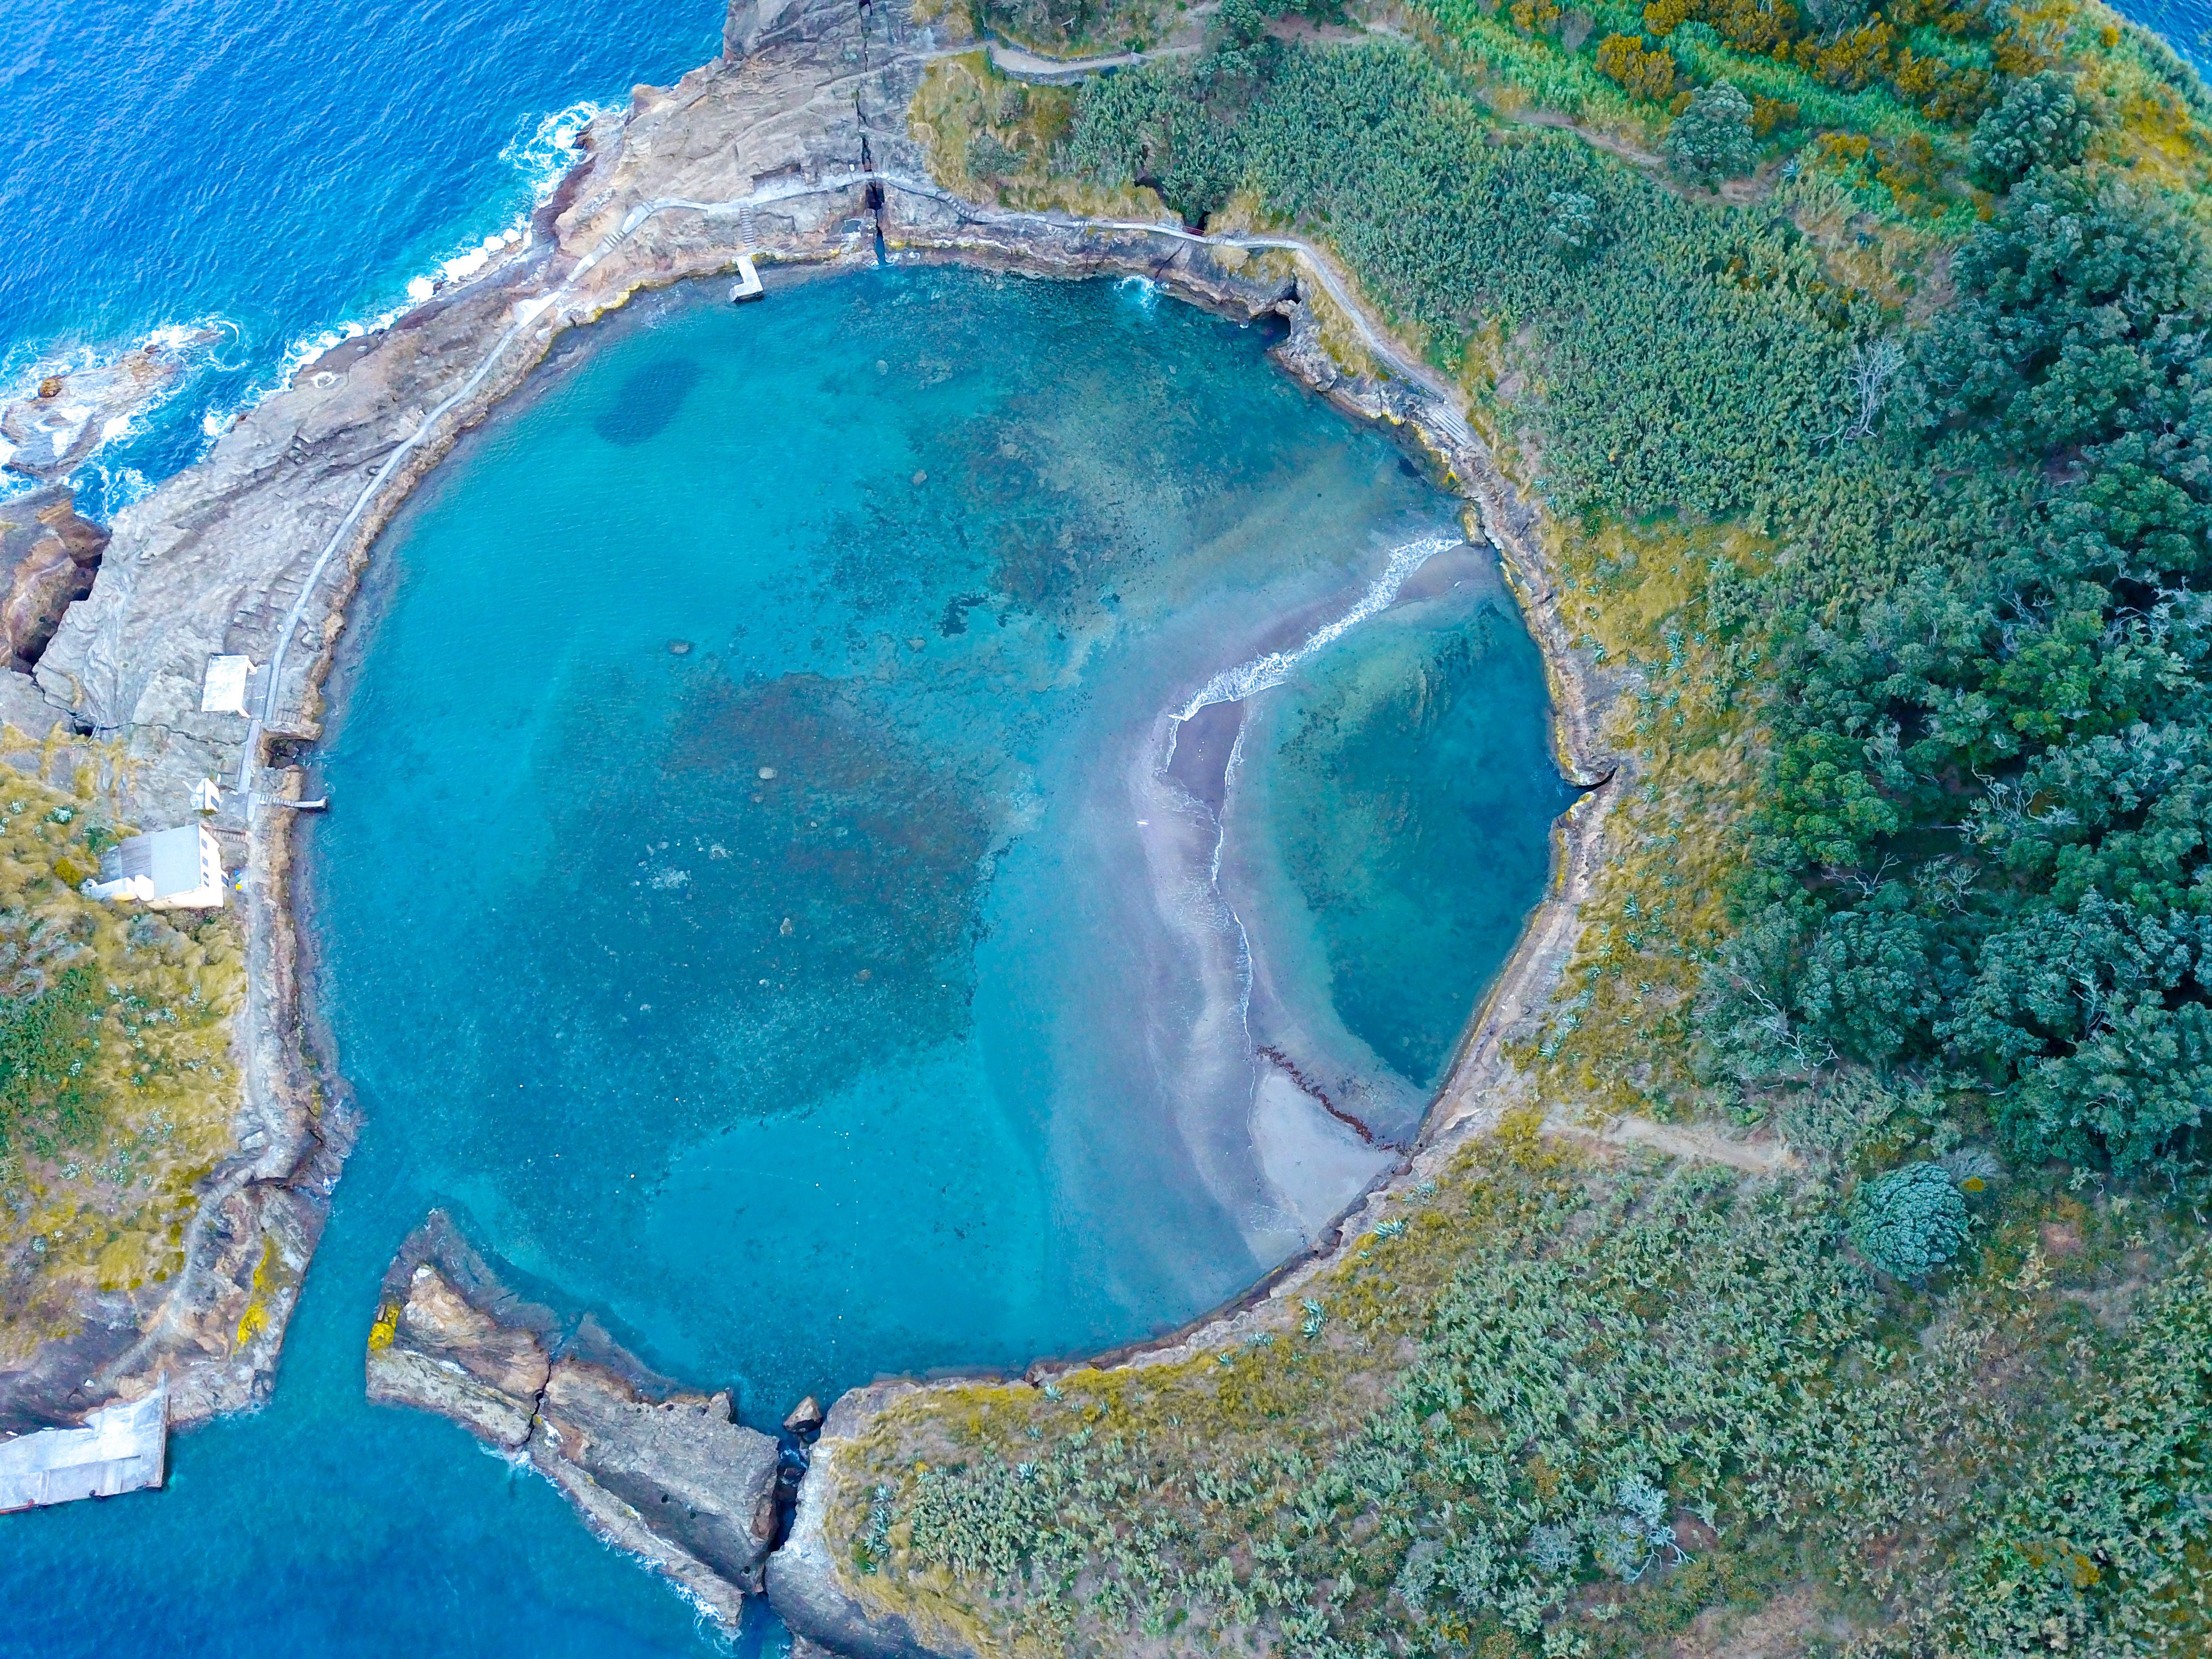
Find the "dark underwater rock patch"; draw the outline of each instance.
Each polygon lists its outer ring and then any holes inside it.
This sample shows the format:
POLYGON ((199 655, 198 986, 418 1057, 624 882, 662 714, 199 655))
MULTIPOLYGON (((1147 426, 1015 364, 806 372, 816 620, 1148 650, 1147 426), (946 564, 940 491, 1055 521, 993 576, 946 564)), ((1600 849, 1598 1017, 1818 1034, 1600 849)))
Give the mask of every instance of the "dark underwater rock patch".
POLYGON ((593 429, 605 441, 627 448, 650 441, 671 424, 704 372, 695 361, 672 356, 645 364, 627 376, 614 401, 593 418, 593 429))

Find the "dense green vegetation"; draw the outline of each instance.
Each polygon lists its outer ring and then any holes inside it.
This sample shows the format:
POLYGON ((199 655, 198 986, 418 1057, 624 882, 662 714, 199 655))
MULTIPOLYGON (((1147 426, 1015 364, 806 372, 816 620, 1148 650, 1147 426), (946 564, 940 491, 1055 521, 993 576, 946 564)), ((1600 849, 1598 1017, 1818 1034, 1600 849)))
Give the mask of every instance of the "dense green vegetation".
POLYGON ((2212 1392, 2206 1358, 2212 1352, 2212 1284, 2201 1249, 2147 1298, 2124 1344, 2107 1349, 2081 1391, 2084 1402, 2063 1422, 1973 1540, 1966 1564, 1959 1632, 1971 1651, 2007 1654, 2081 1651, 2164 1655, 2202 1652, 2212 1638, 2204 1593, 2212 1572, 2212 1517, 2206 1499, 2206 1461, 2212 1456, 2212 1392))
POLYGON ((1322 228, 1387 310, 1455 365, 1484 331, 1530 337, 1530 358, 1542 368, 1547 491, 1568 508, 1639 515, 1674 506, 1710 517, 1772 514, 1819 456, 1819 434, 1844 418, 1858 300, 1838 286, 1781 211, 1750 222, 1680 198, 1564 131, 1498 130, 1445 70, 1418 50, 1382 43, 1334 51, 1291 47, 1271 40, 1103 81, 1085 100, 1067 148, 1071 163, 1151 183, 1189 219, 1218 210, 1237 189, 1250 188, 1285 217, 1322 228), (1553 231, 1559 198, 1576 198, 1582 246, 1571 252, 1553 231))
POLYGON ((918 16, 957 11, 968 33, 983 33, 1024 48, 1054 56, 1075 58, 1142 49, 1158 44, 1182 23, 1185 0, 945 0, 945 3, 917 7, 918 16))
POLYGON ((1775 1189, 1744 1194, 1729 1176, 1589 1171, 1521 1142, 1492 1163, 1468 1170, 1416 1212, 1430 1246, 1445 1223, 1466 1225, 1480 1240, 1411 1328, 1416 1352, 1376 1407, 1310 1442, 1275 1428, 1356 1365, 1363 1340, 1402 1334, 1401 1316, 1370 1284, 1410 1250, 1403 1235, 1376 1240, 1364 1273, 1310 1302, 1322 1316, 1275 1409, 1250 1413, 1260 1432, 1233 1449, 1199 1443, 1252 1364, 1234 1351, 1138 1387, 1150 1395, 1151 1431, 1121 1441, 1072 1379, 1059 1401, 1040 1401, 1008 1455, 917 1472, 885 1541, 885 1559, 981 1578, 1031 1620, 1073 1630, 1085 1606, 1158 1629, 1185 1607, 1218 1633, 1272 1620, 1300 1651, 1352 1653, 1395 1632, 1430 1651, 1453 1651, 1499 1629, 1534 1635, 1593 1571, 1612 1583, 1636 1583, 1653 1565, 1685 1564, 1684 1531, 1783 1514, 1808 1521, 1823 1503, 1859 1498, 1860 1461, 1835 1455, 1856 1436, 1898 1429, 1863 1420, 1886 1362, 1856 1346, 1873 1325, 1874 1302, 1833 1252, 1832 1223, 1817 1209, 1775 1189), (1784 1305, 1759 1306, 1762 1278, 1784 1305))
POLYGON ((0 1158, 6 1158, 20 1139, 48 1154, 64 1145, 83 1143, 98 1126, 97 1109, 83 1076, 86 1063, 95 1048, 98 1021, 105 1008, 94 974, 82 964, 65 968, 50 982, 0 1000, 0 1158))
POLYGON ((2212 887, 2207 885, 2208 596, 2203 591, 2212 410, 2201 233, 2121 180, 2075 172, 2031 173, 1957 255, 1960 301, 1916 340, 1911 403, 1894 444, 1915 466, 1945 532, 1881 591, 1795 594, 1771 626, 1783 647, 1760 862, 1767 893, 1717 977, 1712 1038, 1747 1076, 1843 1060, 1945 1066, 1955 1087, 1984 1090, 2019 1152, 2131 1167, 2180 1151, 2212 1100, 2212 973, 2198 975, 2212 887), (1790 1018, 1745 1018, 1741 987, 1778 1005, 1790 1018))
MULTIPOLYGON (((1979 117, 1976 165, 2012 186, 1958 250, 1950 276, 1963 297, 1919 330, 1837 274, 1799 227, 1812 187, 1735 211, 1680 198, 1565 134, 1503 135, 1435 60, 1405 46, 1297 49, 1228 9, 1215 51, 1097 83, 1078 111, 1067 162, 1105 178, 1153 184, 1186 217, 1204 218, 1241 190, 1328 234, 1389 309, 1455 362, 1485 328, 1522 343, 1543 392, 1522 422, 1541 449, 1544 493, 1568 514, 1741 520, 1784 545, 1788 556, 1726 588, 1734 615, 1709 615, 1765 672, 1776 739, 1745 926, 1708 979, 1700 1035, 1717 1069, 1754 1087, 1842 1061, 1943 1065, 1957 1086, 1989 1088, 2018 1151, 2136 1165, 2172 1149, 2212 1101, 2212 1033, 2196 969, 2204 924, 2203 532, 2207 527, 2203 229, 2118 168, 2084 163, 2093 133, 2073 92, 2048 70, 2017 81, 1979 117)), ((1677 168, 1710 175, 1743 149, 1746 100, 1724 83, 1684 103, 1677 168)))
POLYGON ((1168 1648, 1329 1655, 1571 1656, 1711 1650, 1734 1617, 1765 1603, 1802 1650, 1869 1655, 2196 1654, 2212 1645, 2212 1265, 2202 1240, 2212 1112, 2212 100, 2167 51, 2095 7, 1656 0, 1644 7, 1430 0, 1404 36, 1321 44, 1241 0, 1216 13, 1207 52, 1096 81, 968 180, 1022 198, 1149 190, 1190 223, 1286 223, 1332 245, 1382 317, 1461 383, 1504 464, 1543 503, 1562 616, 1618 690, 1607 731, 1629 763, 1596 894, 1553 1008, 1519 1053, 1555 1130, 1589 1110, 1766 1126, 1803 1160, 1773 1182, 1574 1160, 1509 1136, 1358 1244, 1292 1318, 1220 1353, 1025 1389, 945 1389, 893 1409, 868 1443, 876 1474, 846 1522, 866 1592, 985 1650, 1109 1650, 1133 1632, 1168 1648))

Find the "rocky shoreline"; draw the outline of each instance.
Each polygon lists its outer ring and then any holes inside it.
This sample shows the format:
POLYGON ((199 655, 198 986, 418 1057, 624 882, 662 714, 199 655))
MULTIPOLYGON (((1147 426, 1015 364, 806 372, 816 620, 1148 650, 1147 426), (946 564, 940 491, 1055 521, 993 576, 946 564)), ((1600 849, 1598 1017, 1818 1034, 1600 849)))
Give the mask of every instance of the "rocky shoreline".
POLYGON ((508 1291, 441 1211, 406 1239, 387 1273, 366 1355, 367 1392, 371 1401, 431 1411, 459 1423, 495 1449, 526 1462, 558 1487, 597 1534, 649 1563, 727 1626, 738 1623, 744 1595, 760 1592, 762 1564, 779 1539, 779 1443, 735 1421, 731 1393, 689 1393, 654 1377, 586 1318, 574 1328, 508 1291))
POLYGON ((0 404, 0 465, 47 482, 68 473, 171 389, 183 372, 185 354, 214 342, 217 331, 202 327, 166 328, 151 339, 104 364, 67 368, 41 376, 28 394, 0 404))
MULTIPOLYGON (((0 674, 0 717, 34 738, 57 724, 120 744, 131 761, 125 809, 142 823, 180 822, 199 778, 236 779, 222 826, 244 855, 251 994, 239 1038, 245 1082, 234 1157, 215 1178, 187 1238, 185 1268, 139 1326, 0 1381, 0 1406, 62 1421, 167 1382, 176 1424, 246 1407, 261 1400, 353 1129, 334 1060, 308 1036, 289 886, 295 751, 320 735, 321 685, 371 544, 416 483, 542 362, 555 340, 647 289, 729 271, 741 252, 769 264, 864 264, 878 249, 1052 276, 1137 276, 1224 315, 1285 319, 1284 367, 1350 412, 1401 428, 1424 453, 1503 558, 1551 674, 1561 767, 1589 791, 1556 831, 1552 887, 1469 1030, 1414 1154, 1338 1224, 1337 1240, 1357 1235, 1368 1208, 1493 1121, 1515 1092, 1503 1042, 1550 994, 1595 870, 1603 815, 1620 785, 1596 732, 1605 691, 1556 613, 1534 508, 1520 498, 1462 415, 1459 395, 1371 324, 1326 253, 1286 237, 1198 236, 1174 227, 1089 222, 976 207, 932 184, 903 113, 939 40, 894 0, 736 0, 722 57, 668 88, 637 88, 626 114, 594 122, 583 163, 539 215, 532 246, 497 270, 312 362, 220 441, 210 458, 118 515, 91 593, 70 607, 34 672, 0 674), (249 719, 198 710, 200 673, 219 652, 266 662, 265 696, 249 719), (1354 331, 1367 361, 1354 370, 1331 356, 1323 325, 1354 331)), ((544 1469, 607 1535, 653 1560, 726 1619, 762 1571, 724 1536, 712 1547, 622 1518, 639 1505, 611 1487, 580 1447, 653 1392, 624 1368, 562 1357, 550 1326, 505 1295, 461 1240, 434 1222, 403 1250, 368 1370, 372 1394, 440 1411, 544 1469)), ((765 1559, 767 1593, 800 1635, 854 1655, 920 1652, 909 1632, 871 1620, 822 1529, 836 1495, 836 1449, 909 1383, 855 1391, 831 1411, 787 1543, 765 1559)), ((1146 1364, 1280 1317, 1334 1244, 1321 1245, 1188 1331, 1086 1363, 1146 1364)), ((684 1409, 711 1425, 714 1396, 686 1396, 684 1409)))

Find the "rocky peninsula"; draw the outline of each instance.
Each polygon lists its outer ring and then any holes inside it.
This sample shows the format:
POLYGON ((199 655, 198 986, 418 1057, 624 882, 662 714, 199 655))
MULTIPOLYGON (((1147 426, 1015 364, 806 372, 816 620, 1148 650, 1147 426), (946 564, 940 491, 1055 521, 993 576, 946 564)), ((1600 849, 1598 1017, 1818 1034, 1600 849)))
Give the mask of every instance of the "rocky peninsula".
POLYGON ((743 1595, 760 1590, 762 1564, 779 1536, 778 1442, 733 1421, 731 1395, 685 1393, 654 1377, 586 1318, 568 1331, 549 1309, 524 1302, 505 1288, 443 1212, 434 1212, 404 1244, 387 1274, 366 1359, 367 1389, 372 1401, 432 1411, 462 1425, 494 1449, 525 1460, 560 1489, 597 1533, 653 1565, 725 1623, 736 1624, 743 1595))

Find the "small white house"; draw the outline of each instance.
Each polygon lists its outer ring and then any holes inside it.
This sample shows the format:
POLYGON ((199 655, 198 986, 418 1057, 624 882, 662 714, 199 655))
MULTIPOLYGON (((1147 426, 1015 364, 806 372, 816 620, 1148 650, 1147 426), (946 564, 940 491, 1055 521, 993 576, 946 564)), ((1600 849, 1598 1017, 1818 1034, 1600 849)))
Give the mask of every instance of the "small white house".
POLYGON ((209 658, 203 686, 202 712, 248 714, 248 700, 253 678, 258 672, 254 664, 246 655, 217 655, 209 658))
POLYGON ((128 839, 101 854, 100 879, 85 884, 82 890, 88 896, 106 900, 133 900, 153 908, 210 908, 223 907, 225 890, 219 846, 214 836, 202 824, 187 824, 128 839))

